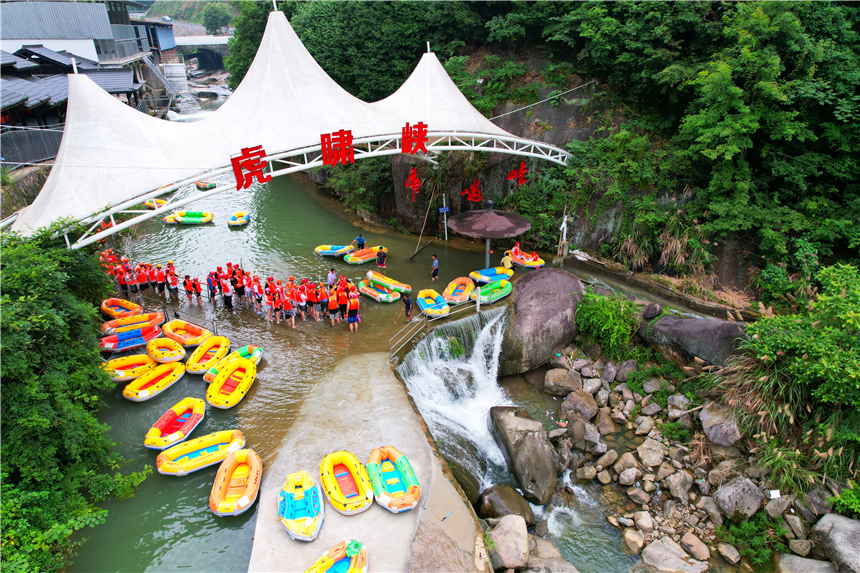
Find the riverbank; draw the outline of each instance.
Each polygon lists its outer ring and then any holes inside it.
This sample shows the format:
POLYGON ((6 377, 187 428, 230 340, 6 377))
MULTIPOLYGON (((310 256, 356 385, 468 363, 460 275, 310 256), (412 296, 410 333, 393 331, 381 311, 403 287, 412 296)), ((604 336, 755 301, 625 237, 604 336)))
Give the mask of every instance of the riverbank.
POLYGON ((306 569, 328 548, 346 539, 355 539, 367 547, 369 564, 376 571, 452 571, 483 570, 479 547, 482 541, 473 512, 445 476, 408 399, 405 389, 392 372, 385 353, 372 353, 345 358, 314 386, 293 423, 275 460, 266 471, 261 490, 255 536, 248 571, 293 571, 306 569), (363 462, 372 448, 392 444, 408 457, 422 487, 422 497, 418 507, 404 514, 394 515, 375 504, 368 510, 355 516, 342 516, 329 506, 319 538, 313 544, 294 541, 286 534, 277 514, 277 498, 285 475, 305 468, 314 474, 325 454, 341 449, 354 452, 363 462))

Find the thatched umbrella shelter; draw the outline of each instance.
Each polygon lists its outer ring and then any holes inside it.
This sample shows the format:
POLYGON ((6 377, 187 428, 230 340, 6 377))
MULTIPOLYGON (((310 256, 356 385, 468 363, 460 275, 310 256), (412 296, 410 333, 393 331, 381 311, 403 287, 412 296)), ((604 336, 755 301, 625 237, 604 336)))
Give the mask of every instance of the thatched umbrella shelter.
POLYGON ((525 217, 511 212, 495 210, 493 208, 493 201, 488 200, 486 209, 463 212, 448 219, 448 227, 460 234, 486 240, 485 267, 490 268, 490 240, 515 237, 531 229, 530 221, 525 217))

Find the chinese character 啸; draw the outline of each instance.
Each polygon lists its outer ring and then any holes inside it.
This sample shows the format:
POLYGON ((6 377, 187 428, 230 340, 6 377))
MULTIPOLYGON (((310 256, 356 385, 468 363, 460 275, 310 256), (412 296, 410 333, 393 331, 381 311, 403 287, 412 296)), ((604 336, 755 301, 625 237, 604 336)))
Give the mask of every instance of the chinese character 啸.
POLYGON ((416 168, 411 168, 409 176, 406 182, 405 187, 412 190, 412 202, 415 203, 415 195, 419 190, 421 183, 420 179, 418 177, 416 168))
POLYGON ((428 126, 421 121, 412 127, 408 122, 402 130, 402 153, 413 155, 420 151, 428 153, 425 145, 427 141, 427 134, 428 126))
POLYGON ((354 163, 353 138, 351 130, 340 130, 331 134, 321 134, 321 141, 322 160, 324 165, 330 165, 354 163))
POLYGON ((273 177, 264 173, 264 169, 266 164, 262 159, 266 157, 266 153, 260 145, 254 147, 242 148, 240 154, 231 158, 231 160, 237 184, 237 191, 250 187, 256 177, 258 182, 263 183, 270 181, 273 177))
POLYGON ((482 195, 479 182, 476 178, 472 185, 466 189, 461 192, 461 196, 467 196, 468 201, 476 202, 480 202, 482 199, 482 195))
POLYGON ((528 171, 524 161, 521 161, 519 168, 513 170, 509 172, 507 176, 507 180, 516 180, 518 186, 526 183, 526 175, 528 171))

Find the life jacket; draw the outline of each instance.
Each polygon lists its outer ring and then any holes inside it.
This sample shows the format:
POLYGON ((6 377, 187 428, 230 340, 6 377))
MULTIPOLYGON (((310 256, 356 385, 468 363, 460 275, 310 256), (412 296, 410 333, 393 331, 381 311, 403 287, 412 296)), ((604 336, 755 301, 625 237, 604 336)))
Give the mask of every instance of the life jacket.
POLYGON ((514 257, 518 257, 521 258, 522 256, 522 252, 520 248, 521 247, 515 246, 511 249, 511 253, 514 257))
POLYGON ((339 289, 337 292, 337 301, 339 305, 343 305, 347 304, 348 298, 347 299, 347 294, 345 289, 339 289))
POLYGON ((157 276, 156 270, 154 269, 149 269, 147 274, 150 282, 156 282, 157 276))
POLYGON ((221 283, 222 291, 225 296, 232 296, 232 288, 230 282, 230 281, 225 278, 221 280, 221 283))
POLYGON ((261 297, 262 296, 264 292, 262 286, 258 283, 254 283, 253 282, 252 287, 254 293, 257 297, 261 297))
POLYGON ((136 276, 134 272, 127 272, 125 276, 126 276, 126 282, 129 286, 138 284, 136 276))
POLYGON ((270 291, 270 293, 265 295, 266 299, 266 303, 267 305, 272 306, 273 304, 273 296, 270 291))
POLYGON ((311 303, 316 304, 318 301, 318 294, 316 290, 317 289, 311 289, 308 293, 308 301, 311 303))
POLYGON ((336 296, 336 292, 333 288, 328 296, 328 307, 331 311, 338 308, 338 304, 336 296))
POLYGON ((217 287, 217 280, 213 275, 209 275, 207 278, 207 284, 210 290, 214 291, 217 287))
POLYGON ((143 270, 139 270, 136 275, 138 283, 142 284, 143 283, 147 282, 147 276, 145 271, 143 270))
POLYGON ((192 292, 193 290, 193 281, 190 279, 185 279, 183 282, 184 289, 188 292, 192 292))
POLYGON ((158 283, 164 283, 165 281, 165 274, 163 270, 159 269, 156 273, 156 278, 158 283))
POLYGON ((193 291, 199 294, 203 291, 200 284, 199 281, 195 280, 193 281, 192 282, 193 291))
POLYGON ((356 298, 349 299, 348 305, 348 309, 351 310, 357 310, 359 307, 359 300, 356 296, 356 298))
POLYGON ((125 275, 122 271, 117 271, 117 274, 116 274, 118 281, 120 285, 124 285, 126 284, 126 280, 125 275))
POLYGON ((283 301, 282 297, 278 294, 276 293, 273 298, 273 305, 276 311, 277 310, 281 310, 283 307, 283 301))
POLYGON ((171 289, 177 289, 178 287, 178 278, 174 275, 169 275, 168 278, 168 282, 170 286, 171 289))
POLYGON ((293 305, 290 299, 288 298, 284 298, 284 310, 289 311, 294 309, 293 305))

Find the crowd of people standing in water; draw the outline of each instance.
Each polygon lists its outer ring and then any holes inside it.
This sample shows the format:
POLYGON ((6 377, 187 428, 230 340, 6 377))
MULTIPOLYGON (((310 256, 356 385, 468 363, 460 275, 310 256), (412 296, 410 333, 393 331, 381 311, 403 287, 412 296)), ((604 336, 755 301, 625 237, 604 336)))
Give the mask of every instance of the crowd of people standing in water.
POLYGON ((171 260, 166 265, 145 263, 132 264, 127 257, 115 255, 111 248, 101 253, 100 259, 107 272, 119 286, 125 299, 139 303, 141 294, 145 295, 148 289, 169 300, 180 301, 180 284, 190 305, 197 304, 202 307, 202 292, 207 288, 210 302, 216 306, 219 298, 228 311, 244 306, 278 324, 283 321, 294 329, 297 321, 330 321, 331 327, 347 323, 351 331, 357 331, 360 321, 360 297, 356 285, 342 275, 338 276, 333 267, 324 282, 315 283, 306 278, 298 280, 292 275, 285 280, 268 277, 263 279, 230 262, 209 273, 203 282, 187 274, 181 280, 171 260))

